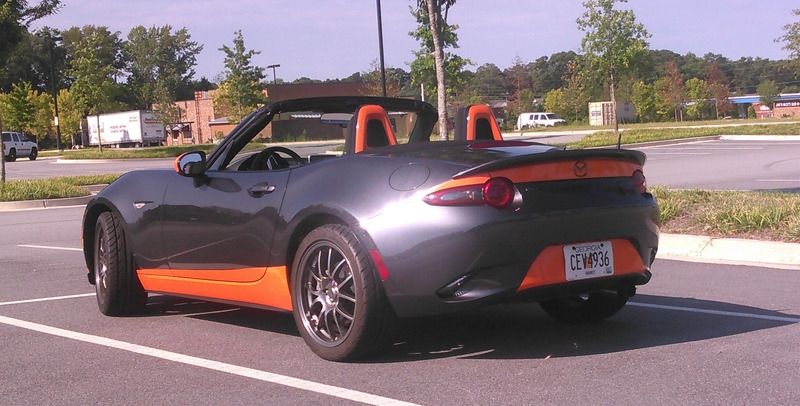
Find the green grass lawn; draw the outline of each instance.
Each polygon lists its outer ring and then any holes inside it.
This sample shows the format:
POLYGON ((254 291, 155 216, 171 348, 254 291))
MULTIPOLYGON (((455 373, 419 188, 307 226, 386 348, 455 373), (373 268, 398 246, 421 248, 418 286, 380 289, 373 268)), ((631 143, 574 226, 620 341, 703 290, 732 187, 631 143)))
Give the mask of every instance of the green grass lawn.
MULTIPOLYGON (((662 122, 640 123, 620 124, 620 128, 625 130, 651 128, 680 127, 687 127, 706 126, 710 125, 721 126, 758 125, 769 124, 778 124, 788 122, 798 121, 799 120, 780 118, 769 118, 765 119, 742 119, 720 120, 705 120, 676 122, 672 121, 662 122)), ((579 131, 590 130, 601 131, 605 130, 610 131, 614 127, 609 125, 599 126, 591 126, 587 124, 569 124, 556 127, 545 127, 531 128, 524 131, 525 133, 555 131, 579 131)), ((520 131, 510 131, 514 133, 520 131)))
POLYGON ((90 192, 83 186, 99 184, 109 184, 121 175, 116 174, 107 174, 103 175, 89 175, 26 180, 12 180, 0 185, 0 201, 4 202, 11 201, 34 200, 86 196, 90 192))
MULTIPOLYGON (((800 124, 774 124, 770 125, 760 125, 729 127, 706 127, 663 129, 650 128, 646 129, 631 129, 622 133, 622 144, 629 144, 655 141, 726 135, 800 135, 800 124)), ((567 144, 568 148, 573 149, 608 146, 616 145, 617 140, 612 131, 604 131, 588 135, 579 141, 567 144)))
POLYGON ((657 186, 651 190, 658 200, 661 213, 662 231, 667 232, 741 238, 749 238, 793 242, 800 242, 800 193, 687 190, 672 190, 657 186))

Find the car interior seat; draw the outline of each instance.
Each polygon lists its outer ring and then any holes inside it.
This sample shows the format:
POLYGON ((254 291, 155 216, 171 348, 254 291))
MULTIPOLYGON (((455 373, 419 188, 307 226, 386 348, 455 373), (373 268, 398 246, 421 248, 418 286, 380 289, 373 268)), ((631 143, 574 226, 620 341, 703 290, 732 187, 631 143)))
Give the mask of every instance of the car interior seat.
POLYGON ((503 140, 502 135, 492 110, 488 105, 482 104, 475 104, 459 109, 456 114, 455 125, 455 135, 453 139, 463 141, 498 141, 503 140))
POLYGON ((389 121, 388 115, 385 109, 379 105, 362 105, 354 113, 349 125, 349 134, 345 142, 345 154, 356 154, 364 151, 370 148, 380 147, 397 144, 396 137, 389 121))

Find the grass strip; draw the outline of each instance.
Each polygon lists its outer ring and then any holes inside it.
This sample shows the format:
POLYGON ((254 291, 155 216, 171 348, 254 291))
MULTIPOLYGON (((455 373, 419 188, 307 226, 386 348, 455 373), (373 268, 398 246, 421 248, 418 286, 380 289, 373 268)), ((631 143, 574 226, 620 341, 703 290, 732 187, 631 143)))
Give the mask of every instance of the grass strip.
MULTIPOLYGON (((704 127, 657 129, 652 128, 644 129, 632 129, 622 132, 622 144, 629 144, 656 141, 726 135, 800 135, 800 124, 774 124, 770 125, 755 125, 728 127, 704 127)), ((568 148, 575 149, 616 145, 617 139, 611 131, 604 131, 588 135, 579 141, 567 144, 568 148)))
POLYGON ((722 237, 758 239, 791 242, 800 242, 800 193, 687 190, 672 190, 661 187, 654 187, 651 191, 657 198, 661 210, 662 232, 708 235, 722 237))
POLYGON ((105 174, 103 175, 89 175, 49 178, 45 179, 15 180, 11 180, 0 185, 0 201, 6 202, 12 201, 51 199, 85 196, 90 192, 83 186, 99 184, 108 184, 120 176, 116 174, 105 174))

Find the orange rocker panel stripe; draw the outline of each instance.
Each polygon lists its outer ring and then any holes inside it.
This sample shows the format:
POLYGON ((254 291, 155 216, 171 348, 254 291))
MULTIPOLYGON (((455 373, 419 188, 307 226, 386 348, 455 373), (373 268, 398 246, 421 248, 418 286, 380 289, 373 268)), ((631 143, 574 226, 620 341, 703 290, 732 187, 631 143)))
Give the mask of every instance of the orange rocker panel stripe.
POLYGON ((173 276, 171 269, 139 269, 137 273, 143 288, 147 291, 199 297, 245 303, 270 307, 289 311, 293 310, 289 289, 286 265, 277 267, 253 268, 220 271, 212 270, 186 270, 186 277, 173 276), (253 280, 248 280, 260 274, 260 278, 253 280), (216 280, 225 277, 229 280, 216 280))
MULTIPOLYGON (((529 289, 543 286, 566 283, 564 255, 562 245, 547 246, 538 256, 531 266, 517 290, 519 292, 529 289)), ((611 239, 614 261, 614 276, 643 273, 646 268, 637 252, 629 241, 624 239, 611 239)))

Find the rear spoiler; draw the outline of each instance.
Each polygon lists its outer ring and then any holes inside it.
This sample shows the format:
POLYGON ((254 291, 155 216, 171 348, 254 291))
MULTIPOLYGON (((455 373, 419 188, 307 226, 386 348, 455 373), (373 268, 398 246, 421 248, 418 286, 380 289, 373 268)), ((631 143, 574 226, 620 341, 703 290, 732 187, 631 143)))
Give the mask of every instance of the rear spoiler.
POLYGON ((555 149, 545 152, 515 156, 485 163, 471 168, 454 175, 453 179, 461 178, 476 174, 529 164, 558 161, 573 160, 600 159, 612 159, 633 162, 643 166, 646 160, 646 154, 642 152, 633 150, 603 149, 579 150, 566 150, 555 149))

